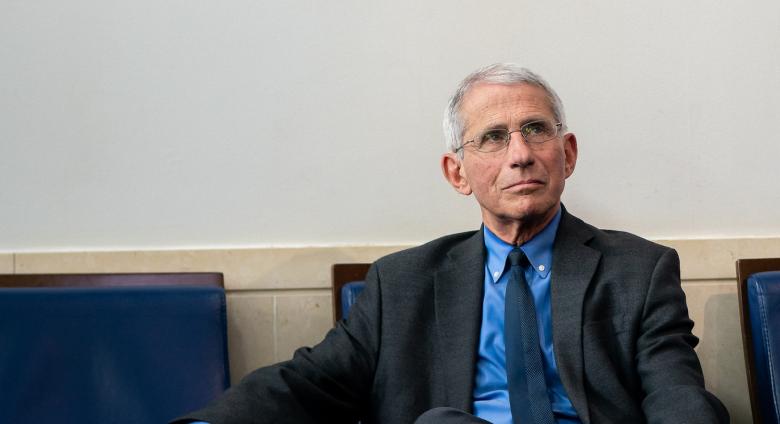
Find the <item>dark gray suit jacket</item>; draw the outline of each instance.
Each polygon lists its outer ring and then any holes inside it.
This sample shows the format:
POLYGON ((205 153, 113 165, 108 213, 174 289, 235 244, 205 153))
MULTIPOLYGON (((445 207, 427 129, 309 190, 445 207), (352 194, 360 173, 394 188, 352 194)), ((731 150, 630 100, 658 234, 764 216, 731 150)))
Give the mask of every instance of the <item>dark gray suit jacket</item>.
MULTIPOLYGON (((448 236, 380 259, 369 270, 366 289, 350 312, 349 319, 338 324, 317 347, 299 349, 291 361, 256 370, 207 408, 187 416, 219 424, 335 422, 411 423, 426 410, 444 405, 471 411, 482 304, 485 254, 482 231, 448 236)), ((560 378, 583 423, 705 423, 728 422, 728 414, 720 402, 705 390, 700 365, 693 348, 696 344, 679 279, 679 261, 675 251, 626 233, 598 230, 564 211, 554 246, 551 289, 554 349, 560 378)))

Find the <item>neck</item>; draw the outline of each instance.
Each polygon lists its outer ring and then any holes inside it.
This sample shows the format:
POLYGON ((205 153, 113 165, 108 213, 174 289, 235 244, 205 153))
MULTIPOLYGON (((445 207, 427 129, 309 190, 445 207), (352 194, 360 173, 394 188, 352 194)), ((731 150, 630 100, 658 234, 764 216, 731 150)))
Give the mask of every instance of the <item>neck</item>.
POLYGON ((520 219, 513 219, 503 220, 494 218, 492 219, 485 219, 488 217, 483 216, 483 221, 490 231, 506 243, 516 246, 521 246, 542 231, 552 220, 560 208, 560 203, 554 208, 542 215, 532 215, 526 216, 520 219))

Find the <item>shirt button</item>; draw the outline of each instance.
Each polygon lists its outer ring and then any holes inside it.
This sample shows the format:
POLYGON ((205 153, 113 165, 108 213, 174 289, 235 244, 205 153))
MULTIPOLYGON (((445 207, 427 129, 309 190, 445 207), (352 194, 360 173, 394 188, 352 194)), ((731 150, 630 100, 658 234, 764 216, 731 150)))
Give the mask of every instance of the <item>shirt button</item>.
POLYGON ((545 266, 543 265, 539 265, 538 268, 539 271, 542 272, 545 270, 545 266))
POLYGON ((500 276, 500 272, 497 271, 493 273, 494 279, 498 279, 500 276))

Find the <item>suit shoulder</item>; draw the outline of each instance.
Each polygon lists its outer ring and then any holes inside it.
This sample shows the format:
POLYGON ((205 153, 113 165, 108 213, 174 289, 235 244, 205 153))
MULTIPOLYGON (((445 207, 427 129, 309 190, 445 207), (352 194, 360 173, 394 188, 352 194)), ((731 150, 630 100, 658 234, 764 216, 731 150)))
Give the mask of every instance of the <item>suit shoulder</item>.
POLYGON ((451 250, 477 235, 477 231, 470 231, 444 236, 421 245, 396 252, 385 256, 376 261, 376 266, 381 268, 410 269, 415 269, 421 267, 425 267, 429 269, 435 269, 445 259, 451 250))
POLYGON ((615 230, 601 229, 594 229, 594 237, 589 245, 605 253, 627 257, 645 258, 654 261, 673 249, 628 232, 615 230))
POLYGON ((672 249, 628 232, 608 229, 600 229, 572 215, 566 216, 566 223, 565 228, 578 234, 576 237, 586 240, 588 245, 602 251, 640 251, 660 255, 672 249))

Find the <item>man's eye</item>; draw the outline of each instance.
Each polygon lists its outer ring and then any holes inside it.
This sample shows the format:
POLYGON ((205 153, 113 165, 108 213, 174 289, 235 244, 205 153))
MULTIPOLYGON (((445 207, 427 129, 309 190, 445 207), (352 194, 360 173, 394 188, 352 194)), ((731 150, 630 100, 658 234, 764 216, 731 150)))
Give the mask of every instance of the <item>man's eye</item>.
POLYGON ((546 137, 553 134, 553 128, 544 121, 537 122, 532 122, 525 125, 521 128, 522 133, 524 137, 546 137))
POLYGON ((495 143, 504 143, 506 139, 506 134, 502 131, 489 131, 483 135, 481 140, 483 144, 486 143, 494 144, 495 143))
POLYGON ((547 133, 546 125, 542 122, 533 122, 523 126, 522 133, 526 136, 541 135, 547 133))

